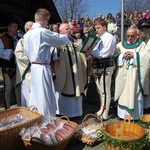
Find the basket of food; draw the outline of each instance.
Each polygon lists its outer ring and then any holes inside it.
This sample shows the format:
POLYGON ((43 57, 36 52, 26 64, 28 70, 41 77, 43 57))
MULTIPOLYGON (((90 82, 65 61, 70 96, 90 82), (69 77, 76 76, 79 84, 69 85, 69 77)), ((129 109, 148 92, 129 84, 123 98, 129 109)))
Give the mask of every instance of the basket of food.
POLYGON ((137 124, 130 121, 130 116, 125 116, 125 117, 124 121, 115 122, 111 122, 111 123, 105 125, 104 128, 103 137, 103 141, 105 145, 105 150, 121 150, 119 149, 126 150, 142 150, 142 148, 147 142, 147 137, 146 139, 144 128, 143 128, 137 124))
POLYGON ((50 150, 48 149, 55 150, 64 150, 73 136, 76 131, 78 127, 78 126, 75 122, 69 121, 69 118, 65 116, 63 116, 59 118, 47 118, 43 120, 40 124, 34 125, 31 127, 27 129, 22 129, 22 132, 21 130, 20 134, 22 137, 22 139, 26 148, 32 150, 50 150))
POLYGON ((8 150, 16 149, 24 145, 23 144, 23 143, 20 136, 19 135, 20 131, 25 127, 26 128, 31 126, 36 123, 39 123, 41 120, 42 115, 37 112, 36 113, 36 108, 33 106, 28 108, 22 107, 18 107, 12 108, 2 111, 0 111, 0 149, 3 150, 5 149, 8 150))
POLYGON ((94 114, 88 114, 83 118, 82 123, 82 128, 77 132, 77 136, 79 140, 80 140, 84 143, 89 146, 92 146, 97 140, 99 135, 98 134, 103 127, 103 123, 101 118, 94 114), (88 117, 94 117, 98 119, 99 121, 99 123, 95 124, 96 123, 88 124, 87 125, 87 121, 88 117))

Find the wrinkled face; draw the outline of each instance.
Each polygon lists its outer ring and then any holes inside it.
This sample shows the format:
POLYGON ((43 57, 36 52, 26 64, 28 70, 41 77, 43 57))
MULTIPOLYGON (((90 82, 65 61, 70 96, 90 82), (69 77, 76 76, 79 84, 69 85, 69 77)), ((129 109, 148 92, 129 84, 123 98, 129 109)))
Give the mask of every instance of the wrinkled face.
POLYGON ((70 35, 71 34, 70 30, 70 26, 67 24, 63 25, 62 31, 61 29, 60 31, 61 34, 66 34, 70 35))
POLYGON ((127 31, 127 35, 126 35, 127 37, 127 41, 131 44, 135 43, 135 42, 137 39, 138 35, 137 34, 137 30, 136 29, 132 29, 127 31))
POLYGON ((15 35, 16 33, 17 35, 18 29, 18 25, 16 23, 12 23, 12 24, 8 26, 8 32, 10 32, 15 35))
POLYGON ((99 25, 95 25, 96 35, 101 36, 106 30, 106 26, 99 25))

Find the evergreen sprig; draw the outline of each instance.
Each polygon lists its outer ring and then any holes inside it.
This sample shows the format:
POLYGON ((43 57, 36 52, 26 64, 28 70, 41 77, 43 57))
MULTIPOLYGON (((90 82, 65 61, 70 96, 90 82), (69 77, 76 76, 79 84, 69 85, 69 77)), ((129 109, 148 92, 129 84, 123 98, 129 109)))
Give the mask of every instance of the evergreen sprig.
POLYGON ((133 141, 127 141, 116 139, 113 138, 107 135, 104 130, 101 130, 98 134, 99 136, 98 141, 101 141, 102 140, 104 145, 107 145, 114 148, 118 147, 119 149, 120 150, 125 150, 127 149, 132 150, 138 150, 142 148, 150 148, 150 145, 149 138, 148 134, 145 134, 141 139, 133 141))
POLYGON ((150 127, 150 122, 145 121, 140 118, 140 119, 137 120, 136 123, 146 129, 149 129, 150 127))

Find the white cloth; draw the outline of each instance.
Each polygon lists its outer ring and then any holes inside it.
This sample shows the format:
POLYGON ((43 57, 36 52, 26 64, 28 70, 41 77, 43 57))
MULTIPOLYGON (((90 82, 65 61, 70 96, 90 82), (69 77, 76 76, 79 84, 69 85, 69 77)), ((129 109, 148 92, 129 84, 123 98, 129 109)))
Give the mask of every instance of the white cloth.
POLYGON ((76 97, 70 97, 62 96, 59 91, 58 82, 57 84, 57 79, 54 79, 54 84, 56 92, 56 108, 57 106, 56 114, 58 115, 62 115, 67 116, 71 118, 73 117, 82 116, 83 111, 82 104, 82 96, 76 97))
POLYGON ((56 114, 58 115, 62 115, 67 116, 71 118, 73 117, 82 116, 83 111, 82 104, 82 96, 76 97, 70 97, 62 96, 59 91, 58 82, 57 84, 57 79, 54 79, 54 84, 56 92, 56 108, 57 106, 56 114))
POLYGON ((147 43, 147 44, 150 48, 150 38, 147 43))
POLYGON ((41 113, 44 117, 49 116, 55 117, 56 115, 56 99, 54 85, 53 83, 51 69, 49 64, 50 64, 51 59, 50 52, 50 48, 51 46, 56 47, 60 47, 60 46, 65 44, 69 44, 70 42, 67 36, 65 35, 61 35, 57 33, 55 33, 44 28, 39 24, 38 23, 34 23, 30 31, 27 32, 24 36, 24 49, 31 63, 33 62, 44 63, 42 64, 32 64, 31 67, 31 100, 29 105, 35 105, 37 108, 39 113, 41 113), (46 63, 48 64, 43 64, 46 63))
MULTIPOLYGON (((100 79, 101 80, 97 79, 95 80, 96 86, 98 93, 100 96, 100 102, 101 106, 99 111, 97 113, 98 116, 101 115, 102 114, 102 118, 103 116, 103 119, 107 119, 108 117, 110 107, 111 99, 111 84, 112 76, 114 69, 114 67, 108 67, 106 70, 107 76, 106 74, 105 79, 106 95, 106 110, 105 108, 104 112, 103 111, 103 108, 105 100, 104 87, 103 80, 104 76, 102 75, 100 79), (103 114, 102 113, 102 111, 103 113, 103 114)), ((97 71, 98 73, 102 73, 103 69, 98 69, 97 71)))
POLYGON ((116 33, 118 28, 116 23, 108 23, 108 30, 111 34, 115 34, 116 33))
POLYGON ((121 41, 118 45, 117 43, 116 57, 119 53, 119 57, 117 57, 117 65, 118 67, 116 72, 115 85, 115 100, 118 100, 118 116, 123 119, 126 114, 130 115, 132 120, 136 120, 140 117, 139 116, 143 115, 143 96, 141 92, 139 84, 143 88, 144 94, 149 94, 149 88, 147 82, 149 83, 149 80, 146 79, 148 78, 148 74, 149 54, 149 50, 144 42, 141 43, 138 47, 132 48, 125 48, 122 46, 122 42, 121 41), (127 51, 134 52, 134 56, 129 60, 125 60, 122 55, 127 51), (139 53, 139 57, 140 61, 138 61, 136 60, 138 60, 136 56, 137 53, 139 53), (145 58, 144 62, 143 58, 145 58), (140 62, 139 66, 138 64, 140 62))
POLYGON ((60 107, 59 108, 59 114, 67 116, 71 118, 73 117, 82 116, 83 112, 82 105, 82 96, 76 97, 68 97, 60 95, 60 99, 58 101, 58 105, 62 106, 60 107))
POLYGON ((58 83, 56 79, 57 78, 53 79, 55 90, 56 94, 55 92, 56 98, 56 114, 59 115, 60 114, 59 105, 59 101, 58 103, 60 96, 60 95, 58 83))
POLYGON ((30 95, 31 78, 30 67, 27 73, 26 71, 26 73, 23 80, 22 79, 23 75, 29 64, 29 60, 27 56, 25 55, 24 50, 24 40, 22 37, 22 40, 21 38, 17 44, 15 51, 16 60, 17 64, 16 71, 16 85, 20 84, 21 82, 21 105, 25 107, 29 107, 30 95))
POLYGON ((51 72, 50 65, 44 65, 36 64, 32 64, 31 67, 31 99, 29 105, 34 105, 38 108, 38 112, 39 112, 45 116, 50 116, 55 117, 56 113, 56 104, 55 91, 52 78, 51 72))
MULTIPOLYGON (((150 94, 147 96, 144 97, 144 107, 145 109, 150 108, 150 94)), ((147 45, 149 48, 150 49, 150 38, 149 41, 147 42, 147 45)), ((149 78, 150 78, 150 66, 149 66, 149 78)), ((149 81, 149 89, 150 89, 150 81, 149 81)), ((150 92, 149 92, 150 93, 150 92)))
POLYGON ((114 36, 107 32, 104 33, 104 34, 100 36, 101 40, 99 42, 92 51, 92 55, 97 58, 107 58, 113 56, 114 52, 115 52, 116 40, 114 36))
POLYGON ((30 105, 29 106, 30 98, 30 89, 29 91, 27 80, 23 80, 21 84, 21 106, 25 107, 29 107, 30 105))
POLYGON ((50 47, 59 47, 64 44, 64 43, 69 45, 70 43, 70 41, 66 35, 59 34, 55 32, 53 32, 44 28, 39 24, 38 23, 34 23, 32 27, 24 36, 24 48, 30 61, 31 62, 48 63, 50 63, 50 47))
POLYGON ((118 116, 123 119, 124 119, 124 116, 127 115, 131 116, 132 121, 133 120, 137 120, 139 117, 140 116, 144 115, 143 114, 143 97, 141 92, 139 92, 136 97, 137 97, 137 100, 135 102, 135 107, 134 111, 126 109, 121 108, 118 106, 117 105, 118 116))

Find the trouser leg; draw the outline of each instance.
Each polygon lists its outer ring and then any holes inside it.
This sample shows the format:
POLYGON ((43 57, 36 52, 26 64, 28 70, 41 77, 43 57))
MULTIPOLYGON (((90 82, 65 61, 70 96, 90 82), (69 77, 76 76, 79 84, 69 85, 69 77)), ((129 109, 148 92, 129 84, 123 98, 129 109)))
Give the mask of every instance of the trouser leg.
POLYGON ((4 96, 6 103, 7 108, 10 108, 12 98, 13 88, 15 88, 15 92, 14 90, 15 94, 15 97, 14 97, 17 102, 17 105, 20 106, 21 106, 21 85, 16 86, 15 83, 15 75, 11 80, 9 76, 7 76, 9 75, 5 73, 3 74, 4 80, 4 96))
MULTIPOLYGON (((111 99, 111 74, 107 74, 105 77, 105 81, 106 93, 106 108, 103 113, 102 115, 103 119, 108 119, 108 115, 110 107, 111 99)), ((105 96, 104 90, 103 79, 104 76, 101 77, 100 88, 101 97, 102 105, 101 104, 102 110, 104 106, 105 96)))
POLYGON ((15 93, 17 104, 17 106, 21 106, 21 84, 20 84, 16 86, 15 89, 15 93))
POLYGON ((95 80, 96 86, 96 88, 99 96, 100 102, 100 108, 98 112, 96 113, 98 116, 102 113, 103 109, 101 106, 105 104, 102 102, 105 102, 101 100, 101 96, 100 87, 100 80, 98 79, 95 80))
POLYGON ((100 104, 100 109, 97 113, 98 116, 101 115, 101 113, 103 118, 104 119, 108 119, 108 115, 111 101, 111 81, 113 70, 113 69, 111 66, 106 73, 105 77, 105 81, 106 95, 106 110, 105 108, 104 112, 103 111, 103 108, 105 104, 104 105, 105 101, 105 97, 104 88, 103 77, 104 79, 103 73, 100 79, 100 82, 96 81, 96 85, 98 90, 99 90, 98 92, 100 95, 100 100, 101 106, 100 104), (103 112, 104 113, 103 114, 102 113, 103 112))
POLYGON ((12 94, 13 84, 12 80, 9 78, 8 74, 4 73, 3 75, 4 79, 4 96, 6 103, 7 108, 10 108, 11 98, 12 94))

